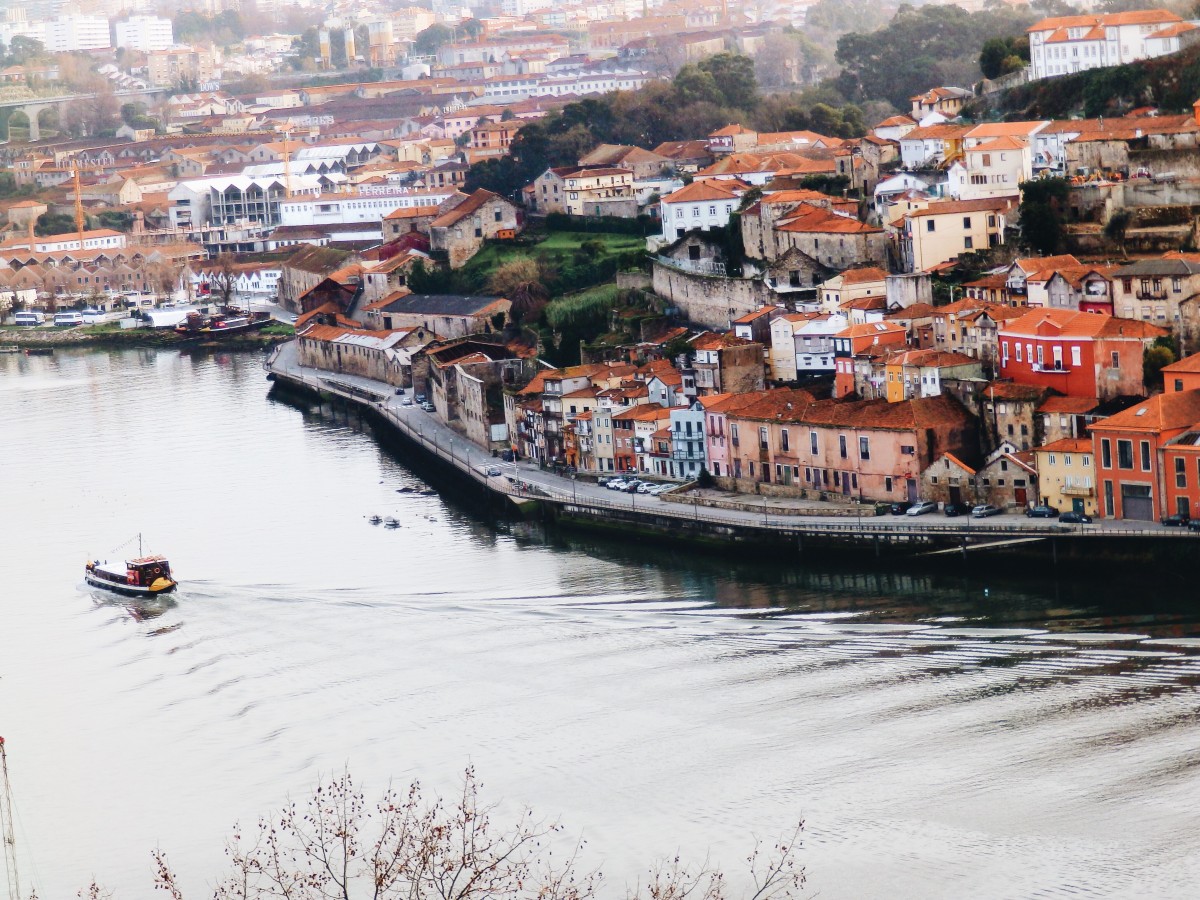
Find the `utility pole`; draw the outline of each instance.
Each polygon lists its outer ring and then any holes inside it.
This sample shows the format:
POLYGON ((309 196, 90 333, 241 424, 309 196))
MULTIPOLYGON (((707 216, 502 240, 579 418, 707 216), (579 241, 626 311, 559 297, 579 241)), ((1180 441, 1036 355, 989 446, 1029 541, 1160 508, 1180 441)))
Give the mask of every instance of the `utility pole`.
POLYGON ((12 812, 11 791, 8 775, 4 738, 0 736, 0 838, 4 846, 4 857, 7 876, 6 884, 8 900, 21 900, 20 880, 18 876, 15 846, 15 835, 12 812))

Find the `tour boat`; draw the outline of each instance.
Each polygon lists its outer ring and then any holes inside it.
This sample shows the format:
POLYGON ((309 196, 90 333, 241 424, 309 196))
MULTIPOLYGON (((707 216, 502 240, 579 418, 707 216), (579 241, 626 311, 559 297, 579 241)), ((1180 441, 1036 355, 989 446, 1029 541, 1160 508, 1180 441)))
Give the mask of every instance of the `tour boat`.
POLYGON ((176 333, 185 336, 203 336, 210 337, 214 335, 233 334, 259 329, 273 321, 269 312, 252 312, 228 309, 217 315, 205 316, 197 312, 191 312, 183 322, 176 326, 176 333))
POLYGON ((85 567, 85 580, 90 585, 128 596, 154 596, 175 591, 178 585, 173 578, 168 560, 162 555, 141 556, 141 539, 139 534, 139 557, 120 564, 88 560, 85 567))

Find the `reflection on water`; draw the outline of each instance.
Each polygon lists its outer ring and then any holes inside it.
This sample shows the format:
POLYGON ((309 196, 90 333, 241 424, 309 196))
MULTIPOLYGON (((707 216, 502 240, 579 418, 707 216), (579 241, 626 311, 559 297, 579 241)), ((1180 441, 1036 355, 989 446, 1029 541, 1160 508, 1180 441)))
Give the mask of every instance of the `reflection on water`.
POLYGON ((268 397, 257 356, 144 352, 0 358, 0 438, 7 459, 30 461, 4 487, 7 515, 0 621, 0 712, 23 825, 17 843, 44 896, 70 896, 96 872, 125 896, 147 895, 149 847, 168 847, 189 886, 201 892, 222 860, 221 839, 234 819, 248 820, 345 765, 370 786, 416 777, 447 791, 467 761, 477 765, 488 793, 508 806, 527 802, 587 835, 589 852, 620 885, 653 855, 711 856, 733 872, 754 836, 770 837, 803 816, 810 887, 822 897, 1191 897, 1200 869, 1190 836, 1200 824, 1200 753, 1197 748, 1200 624, 1193 591, 1132 571, 1127 581, 1060 580, 1027 570, 1007 577, 865 571, 795 560, 756 560, 586 538, 482 515, 469 494, 422 494, 435 474, 382 450, 354 416, 333 418, 268 397), (87 552, 143 530, 171 560, 182 589, 147 606, 99 596, 77 582, 87 552), (370 516, 396 517, 399 529, 371 525, 370 516))

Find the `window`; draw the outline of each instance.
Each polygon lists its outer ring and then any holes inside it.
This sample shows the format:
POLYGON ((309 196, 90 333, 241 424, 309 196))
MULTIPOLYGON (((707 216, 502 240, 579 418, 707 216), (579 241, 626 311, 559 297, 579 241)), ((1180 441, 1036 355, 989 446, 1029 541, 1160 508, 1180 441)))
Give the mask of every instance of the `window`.
POLYGON ((716 216, 716 205, 710 205, 708 209, 709 216, 716 216))
POLYGON ((861 460, 869 460, 870 458, 869 438, 865 437, 859 437, 859 454, 861 460))
POLYGON ((973 249, 973 238, 970 236, 966 236, 964 239, 964 249, 969 250, 973 249))
POLYGON ((815 456, 818 455, 818 433, 815 431, 810 431, 810 449, 811 455, 815 456))
MULTIPOLYGON (((1053 454, 1048 454, 1048 463, 1052 466, 1056 464, 1056 456, 1053 454)), ((1069 460, 1069 456, 1065 458, 1069 460)))
POLYGON ((971 226, 971 217, 963 217, 963 226, 964 230, 970 230, 971 226))
POLYGON ((1017 363, 1023 362, 1022 351, 1022 345, 1018 341, 1015 345, 1015 358, 1017 363))
POLYGON ((1119 354, 1116 350, 1111 353, 1111 368, 1119 368, 1120 362, 1119 354))
POLYGON ((1183 383, 1182 379, 1174 379, 1174 391, 1179 392, 1183 390, 1183 383))
POLYGON ((732 444, 735 446, 739 446, 739 440, 738 425, 735 423, 730 423, 730 435, 732 444))
POLYGON ((1187 488, 1187 479, 1185 467, 1185 460, 1181 457, 1177 457, 1174 461, 1174 467, 1176 479, 1176 488, 1187 488))
POLYGON ((1113 517, 1115 513, 1114 508, 1114 499, 1113 482, 1107 479, 1104 483, 1104 492, 1105 514, 1108 517, 1113 517))
POLYGON ((1147 441, 1140 441, 1140 454, 1141 470, 1147 472, 1151 470, 1151 456, 1150 443, 1147 441))
POLYGON ((789 451, 789 431, 785 428, 781 430, 781 448, 783 452, 789 451))
POLYGON ((842 459, 848 458, 847 443, 846 435, 839 435, 839 454, 842 459))
POLYGON ((931 233, 935 231, 935 221, 931 218, 926 221, 926 232, 931 233))
POLYGON ((1073 368, 1078 368, 1082 365, 1081 358, 1081 348, 1078 346, 1071 346, 1071 364, 1073 368))
POLYGON ((768 428, 764 426, 759 428, 759 439, 760 449, 764 450, 768 449, 768 428))
POLYGON ((1117 467, 1121 469, 1133 470, 1134 466, 1132 441, 1128 440, 1117 440, 1117 467))
POLYGON ((891 493, 893 489, 893 478, 889 476, 885 476, 885 493, 891 493))
POLYGON ((915 455, 915 447, 907 445, 903 445, 899 448, 902 455, 915 455))
POLYGON ((1111 447, 1110 442, 1107 438, 1101 440, 1102 467, 1107 468, 1112 468, 1111 447))

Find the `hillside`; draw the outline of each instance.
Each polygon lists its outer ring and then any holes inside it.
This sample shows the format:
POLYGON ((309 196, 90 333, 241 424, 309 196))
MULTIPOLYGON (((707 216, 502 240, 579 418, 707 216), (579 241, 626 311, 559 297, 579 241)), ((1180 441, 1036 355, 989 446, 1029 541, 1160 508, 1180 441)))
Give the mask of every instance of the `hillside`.
POLYGON ((1154 106, 1165 112, 1190 112, 1195 101, 1200 98, 1200 44, 1174 54, 1124 66, 1112 67, 1041 80, 1016 87, 975 105, 991 109, 991 116, 985 115, 983 109, 972 110, 981 118, 999 117, 1010 120, 1031 119, 1061 119, 1076 116, 1094 117, 1121 114, 1141 106, 1154 106))

